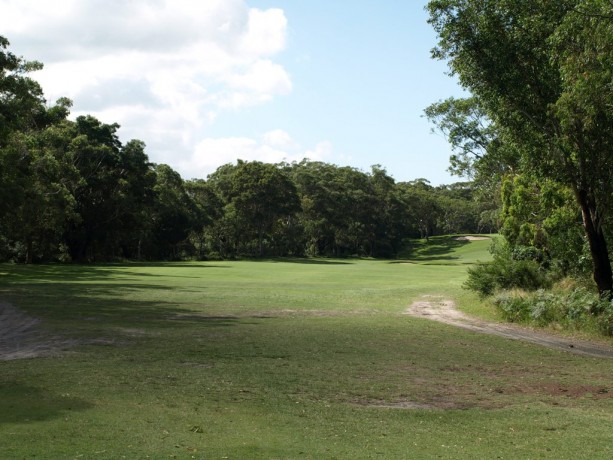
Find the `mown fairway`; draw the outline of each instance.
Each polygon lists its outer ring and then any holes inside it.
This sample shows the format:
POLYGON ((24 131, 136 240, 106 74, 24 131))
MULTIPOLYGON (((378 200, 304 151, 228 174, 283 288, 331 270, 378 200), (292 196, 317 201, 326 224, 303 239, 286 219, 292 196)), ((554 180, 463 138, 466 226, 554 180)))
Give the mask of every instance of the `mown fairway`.
POLYGON ((328 260, 193 263, 93 266, 0 266, 0 298, 42 320, 45 334, 76 340, 79 344, 60 356, 0 362, 0 458, 228 458, 232 459, 483 458, 613 459, 613 360, 588 358, 495 337, 481 335, 402 314, 414 300, 428 294, 457 299, 460 307, 472 310, 479 302, 461 289, 467 264, 487 257, 487 241, 463 242, 447 239, 432 242, 408 261, 328 260))

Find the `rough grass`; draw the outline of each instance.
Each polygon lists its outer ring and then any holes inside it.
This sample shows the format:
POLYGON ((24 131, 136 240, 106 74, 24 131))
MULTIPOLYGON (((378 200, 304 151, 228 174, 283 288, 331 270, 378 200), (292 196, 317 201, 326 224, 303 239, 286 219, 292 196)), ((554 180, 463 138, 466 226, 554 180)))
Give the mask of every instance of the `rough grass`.
POLYGON ((0 298, 41 319, 46 332, 76 339, 82 344, 56 357, 0 362, 0 458, 9 458, 433 458, 612 458, 613 361, 582 357, 509 340, 481 335, 401 314, 412 301, 424 294, 445 295, 464 303, 477 301, 460 289, 468 262, 487 257, 487 242, 450 243, 446 254, 444 240, 433 243, 441 247, 417 252, 406 263, 356 260, 332 260, 92 266, 0 266, 0 298))

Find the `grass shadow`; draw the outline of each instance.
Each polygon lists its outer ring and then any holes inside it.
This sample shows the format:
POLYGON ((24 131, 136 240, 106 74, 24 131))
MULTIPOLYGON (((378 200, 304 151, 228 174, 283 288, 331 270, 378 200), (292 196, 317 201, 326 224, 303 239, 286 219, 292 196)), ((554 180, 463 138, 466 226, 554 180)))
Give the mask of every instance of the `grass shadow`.
POLYGON ((288 263, 293 264, 316 265, 350 265, 354 263, 350 259, 346 260, 340 260, 335 258, 313 257, 279 257, 275 258, 271 257, 264 257, 262 258, 257 258, 241 259, 241 261, 247 262, 270 263, 288 263))
MULTIPOLYGON (((79 338, 112 334, 114 329, 129 325, 150 330, 159 330, 187 326, 190 318, 195 319, 194 310, 179 297, 175 302, 171 291, 178 289, 168 285, 124 282, 103 282, 96 283, 86 282, 18 282, 0 285, 0 299, 5 300, 29 315, 42 320, 41 327, 66 337, 79 338), (152 291, 160 294, 149 295, 152 291), (184 321, 173 321, 177 319, 184 321)), ((224 318, 222 322, 202 314, 199 318, 205 326, 222 325, 233 325, 236 321, 232 318, 224 318)), ((199 292, 204 288, 200 287, 199 292)))
POLYGON ((113 278, 119 276, 123 277, 132 276, 145 278, 168 277, 188 277, 175 274, 161 274, 142 271, 131 271, 130 268, 196 268, 200 269, 213 268, 232 268, 229 266, 204 263, 178 263, 172 262, 148 263, 134 262, 136 263, 114 264, 80 265, 66 264, 48 264, 34 265, 12 264, 5 263, 0 265, 0 273, 5 277, 3 281, 14 281, 25 282, 29 280, 37 282, 42 281, 61 281, 69 279, 73 282, 96 281, 113 278))
POLYGON ((48 420, 61 417, 70 412, 87 410, 94 407, 92 403, 67 395, 58 395, 43 389, 30 386, 15 382, 1 382, 0 387, 0 425, 12 423, 28 423, 48 420))
POLYGON ((272 259, 268 261, 279 263, 289 263, 311 265, 350 265, 354 263, 350 261, 343 261, 336 259, 312 258, 281 258, 277 259, 272 259))
POLYGON ((462 258, 454 254, 454 252, 470 243, 470 241, 453 236, 442 236, 438 237, 432 237, 427 240, 412 240, 402 255, 402 259, 414 262, 454 261, 462 258))

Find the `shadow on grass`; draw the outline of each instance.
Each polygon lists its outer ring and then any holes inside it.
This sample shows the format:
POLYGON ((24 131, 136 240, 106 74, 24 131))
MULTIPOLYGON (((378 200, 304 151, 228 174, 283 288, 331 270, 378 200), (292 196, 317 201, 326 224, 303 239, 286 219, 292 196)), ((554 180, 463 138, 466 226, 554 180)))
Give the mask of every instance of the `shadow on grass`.
POLYGON ((413 262, 431 262, 435 261, 446 262, 459 260, 461 258, 453 254, 456 250, 470 243, 470 241, 457 239, 457 237, 449 236, 433 237, 428 240, 420 240, 412 241, 407 251, 402 254, 404 260, 399 260, 391 263, 400 263, 408 261, 413 262))
POLYGON ((175 268, 193 268, 197 269, 214 268, 223 268, 228 269, 232 267, 228 265, 217 265, 209 261, 196 261, 192 262, 135 262, 116 264, 98 265, 104 267, 122 267, 120 268, 139 267, 148 268, 150 267, 175 268))
POLYGON ((125 326, 158 330, 180 327, 189 327, 189 323, 197 320, 203 327, 230 326, 237 322, 237 318, 209 318, 206 314, 194 315, 194 305, 201 309, 200 299, 206 288, 199 283, 177 286, 174 278, 183 277, 185 273, 194 274, 193 278, 201 279, 203 275, 183 268, 208 268, 221 266, 207 263, 132 263, 126 264, 86 265, 51 264, 47 265, 28 265, 0 264, 0 301, 5 301, 29 315, 43 320, 41 327, 54 334, 58 332, 62 337, 83 338, 113 336, 114 330, 125 326), (161 267, 161 270, 147 270, 151 267, 161 267))
POLYGON ((130 270, 132 268, 148 268, 152 267, 171 268, 195 268, 199 269, 214 268, 231 268, 230 266, 201 263, 183 263, 162 262, 158 263, 101 264, 91 265, 52 264, 38 265, 6 264, 0 264, 0 272, 4 272, 4 281, 17 281, 22 282, 30 280, 35 281, 52 281, 69 279, 74 282, 91 281, 98 281, 109 278, 133 276, 142 278, 185 277, 175 273, 169 274, 163 274, 130 270))
POLYGON ((117 316, 135 320, 153 316, 165 316, 175 313, 189 312, 173 303, 159 300, 152 301, 144 300, 137 300, 115 297, 119 294, 122 296, 143 289, 157 291, 169 291, 168 286, 125 284, 92 284, 82 285, 66 283, 53 283, 52 287, 48 285, 27 284, 13 287, 9 290, 0 289, 0 295, 5 294, 9 297, 15 296, 27 302, 29 307, 44 315, 59 319, 66 319, 78 316, 101 316, 108 317, 117 316))
POLYGON ((336 259, 310 258, 280 258, 278 259, 270 259, 267 261, 278 263, 289 263, 311 265, 350 265, 354 263, 351 260, 343 261, 336 259))
POLYGON ((72 412, 90 409, 93 405, 83 400, 66 395, 60 395, 41 389, 15 382, 2 382, 0 386, 0 425, 10 423, 25 423, 49 420, 60 417, 72 412))
MULTIPOLYGON (((128 325, 139 328, 158 329, 173 328, 197 319, 205 326, 231 325, 236 322, 236 318, 226 317, 221 322, 219 317, 210 317, 205 314, 196 315, 193 310, 185 306, 179 293, 177 302, 172 300, 174 296, 168 294, 177 289, 169 285, 104 282, 93 283, 65 282, 38 282, 21 280, 17 282, 0 285, 0 300, 5 300, 32 316, 43 320, 43 325, 53 329, 64 336, 87 337, 94 335, 104 335, 116 328, 128 325)), ((198 288, 200 292, 205 288, 198 288)))
POLYGON ((268 263, 288 263, 293 264, 316 265, 349 265, 354 263, 350 260, 328 259, 324 258, 294 257, 264 257, 262 258, 251 258, 239 259, 235 261, 245 262, 268 263))

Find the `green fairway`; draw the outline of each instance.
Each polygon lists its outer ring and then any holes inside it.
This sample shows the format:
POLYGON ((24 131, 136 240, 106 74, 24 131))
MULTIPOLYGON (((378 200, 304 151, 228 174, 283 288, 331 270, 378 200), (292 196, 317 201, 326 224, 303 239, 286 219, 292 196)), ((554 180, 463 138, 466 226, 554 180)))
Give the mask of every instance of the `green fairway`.
POLYGON ((0 458, 166 458, 239 459, 496 458, 613 459, 613 360, 583 357, 497 337, 483 335, 403 314, 412 302, 428 294, 457 300, 460 309, 479 310, 477 298, 461 290, 469 264, 488 258, 488 242, 441 238, 414 246, 406 261, 344 259, 136 264, 93 266, 30 266, 0 265, 0 299, 41 320, 40 328, 47 338, 74 343, 58 356, 0 362, 0 458))

